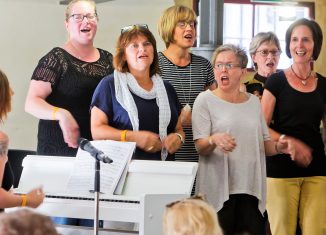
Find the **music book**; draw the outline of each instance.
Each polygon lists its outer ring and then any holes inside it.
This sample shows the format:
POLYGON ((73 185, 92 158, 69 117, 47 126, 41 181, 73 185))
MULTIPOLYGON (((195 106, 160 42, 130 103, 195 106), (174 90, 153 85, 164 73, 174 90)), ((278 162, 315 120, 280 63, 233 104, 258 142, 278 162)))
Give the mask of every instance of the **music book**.
MULTIPOLYGON (((108 140, 97 140, 95 141, 90 141, 93 146, 103 152, 114 161, 110 164, 100 162, 100 192, 106 194, 121 194, 126 177, 129 163, 131 159, 136 146, 136 142, 124 142, 108 140)), ((85 193, 94 190, 95 168, 95 159, 87 152, 79 148, 77 152, 75 163, 67 185, 67 192, 75 192, 85 193)))

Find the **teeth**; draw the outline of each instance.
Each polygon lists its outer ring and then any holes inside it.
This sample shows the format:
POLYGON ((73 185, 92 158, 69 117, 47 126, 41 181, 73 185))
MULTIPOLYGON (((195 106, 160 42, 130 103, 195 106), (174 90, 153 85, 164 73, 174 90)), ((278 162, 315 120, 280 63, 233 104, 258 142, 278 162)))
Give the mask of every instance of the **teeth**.
POLYGON ((306 53, 303 51, 297 51, 296 54, 299 55, 304 55, 306 53))

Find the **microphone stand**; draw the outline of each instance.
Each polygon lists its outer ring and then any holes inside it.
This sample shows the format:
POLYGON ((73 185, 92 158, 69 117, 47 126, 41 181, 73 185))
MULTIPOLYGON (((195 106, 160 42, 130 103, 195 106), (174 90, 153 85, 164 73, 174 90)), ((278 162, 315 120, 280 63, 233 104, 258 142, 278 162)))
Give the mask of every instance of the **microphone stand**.
POLYGON ((94 183, 95 201, 95 212, 94 229, 94 235, 98 235, 99 225, 99 203, 100 185, 100 162, 96 157, 95 160, 95 176, 94 183))

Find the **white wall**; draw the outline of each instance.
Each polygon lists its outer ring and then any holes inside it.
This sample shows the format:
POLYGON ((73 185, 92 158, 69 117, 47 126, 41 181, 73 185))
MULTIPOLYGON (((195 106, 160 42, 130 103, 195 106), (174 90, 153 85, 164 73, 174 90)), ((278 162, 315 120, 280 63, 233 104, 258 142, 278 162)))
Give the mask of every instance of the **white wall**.
MULTIPOLYGON (((66 6, 59 5, 59 0, 0 0, 0 19, 1 25, 0 48, 0 67, 8 76, 11 86, 15 93, 13 97, 13 109, 5 123, 0 129, 4 130, 9 136, 10 140, 10 148, 28 149, 35 150, 36 148, 37 124, 38 120, 32 116, 24 112, 24 103, 31 75, 39 59, 55 46, 61 46, 67 38, 66 32, 64 26, 64 11, 66 6)), ((97 35, 95 41, 95 46, 105 49, 114 54, 114 49, 116 41, 120 33, 121 27, 132 24, 139 23, 147 23, 157 39, 159 50, 164 50, 164 45, 157 32, 157 22, 163 10, 168 7, 174 4, 174 0, 117 0, 109 2, 97 4, 98 11, 100 20, 97 35)))

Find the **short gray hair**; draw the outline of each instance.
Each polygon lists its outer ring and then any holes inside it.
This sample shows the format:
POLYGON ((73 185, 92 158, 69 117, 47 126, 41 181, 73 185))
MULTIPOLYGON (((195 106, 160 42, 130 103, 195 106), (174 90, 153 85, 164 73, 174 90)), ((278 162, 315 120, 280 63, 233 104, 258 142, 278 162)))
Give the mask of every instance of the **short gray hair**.
POLYGON ((214 52, 212 57, 212 61, 211 61, 213 65, 214 66, 217 56, 222 52, 229 51, 233 52, 238 60, 238 62, 241 66, 241 68, 246 68, 246 67, 248 63, 248 57, 245 50, 239 46, 231 44, 225 44, 216 48, 215 52, 214 52))
POLYGON ((277 36, 272 32, 261 32, 257 34, 252 38, 249 48, 249 52, 251 56, 251 57, 255 54, 257 50, 263 43, 267 42, 271 44, 275 44, 279 51, 281 52, 281 49, 279 40, 277 36))

